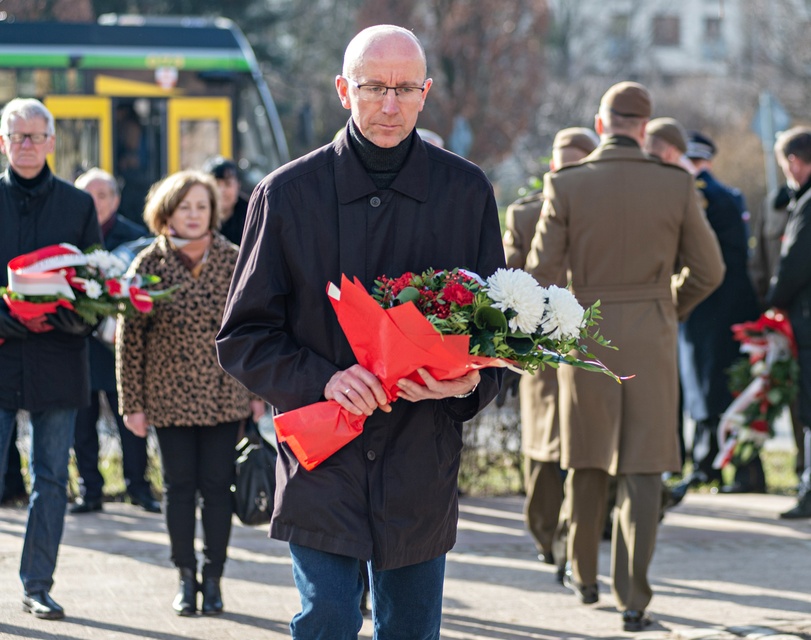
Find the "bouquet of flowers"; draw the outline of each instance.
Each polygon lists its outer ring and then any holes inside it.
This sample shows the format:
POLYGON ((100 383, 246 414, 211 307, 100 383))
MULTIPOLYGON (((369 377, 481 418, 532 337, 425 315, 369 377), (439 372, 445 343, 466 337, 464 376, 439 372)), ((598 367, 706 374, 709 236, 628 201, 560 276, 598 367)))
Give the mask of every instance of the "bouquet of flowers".
POLYGON ((740 351, 746 354, 729 368, 729 387, 735 399, 722 416, 718 428, 719 452, 713 464, 720 469, 730 462, 739 467, 750 461, 760 450, 767 439, 774 435, 773 422, 796 397, 799 368, 796 358, 796 346, 791 326, 788 320, 782 313, 770 310, 755 321, 732 325, 734 338, 741 343, 740 351))
MULTIPOLYGON (((144 288, 159 283, 159 278, 150 275, 144 276, 126 277, 127 264, 117 256, 96 246, 92 247, 85 252, 70 244, 48 246, 33 252, 16 257, 8 263, 8 286, 0 289, 11 314, 19 319, 30 320, 55 312, 60 306, 73 310, 88 324, 94 326, 104 317, 150 312, 155 301, 171 295, 171 290, 153 291, 144 288)), ((45 325, 46 332, 52 328, 45 325)))
POLYGON ((382 276, 376 281, 372 296, 384 309, 412 302, 431 325, 442 335, 470 335, 469 354, 498 359, 513 368, 532 373, 546 365, 557 366, 561 363, 602 372, 620 380, 599 361, 580 360, 569 352, 576 351, 587 357, 592 357, 584 340, 589 339, 603 346, 610 346, 595 327, 600 318, 599 301, 585 311, 568 289, 555 286, 543 289, 529 273, 519 269, 499 269, 485 281, 475 274, 461 269, 435 271, 430 269, 420 274, 406 273, 394 279, 382 276))
MULTIPOLYGON (((455 379, 474 369, 510 366, 533 372, 547 364, 554 366, 564 363, 604 373, 621 381, 600 362, 577 359, 570 351, 590 355, 580 340, 586 336, 605 346, 610 346, 595 328, 589 333, 599 316, 598 302, 585 311, 566 289, 542 289, 530 275, 518 270, 499 270, 485 282, 473 274, 455 269, 451 271, 427 271, 421 274, 405 274, 393 280, 381 275, 376 282, 374 293, 370 296, 357 279, 351 283, 344 275, 340 288, 330 282, 327 291, 339 322, 359 363, 379 378, 390 402, 397 400, 397 382, 404 377, 423 384, 416 370, 423 367, 437 380, 455 379)), ((365 416, 352 415, 335 401, 318 402, 274 417, 278 441, 286 442, 303 467, 311 470, 362 432, 365 416)))

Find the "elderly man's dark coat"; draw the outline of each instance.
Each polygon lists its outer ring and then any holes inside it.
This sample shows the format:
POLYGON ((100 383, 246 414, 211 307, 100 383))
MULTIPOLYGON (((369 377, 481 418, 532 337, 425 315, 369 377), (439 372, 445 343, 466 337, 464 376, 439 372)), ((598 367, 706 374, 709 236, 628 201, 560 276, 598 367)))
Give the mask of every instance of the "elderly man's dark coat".
MULTIPOLYGON (((48 176, 34 188, 25 188, 8 168, 0 177, 0 286, 7 286, 7 263, 15 257, 54 244, 69 243, 83 250, 101 242, 101 235, 92 198, 89 194, 54 176, 46 169, 48 176)), ((87 339, 55 330, 44 333, 30 333, 25 340, 8 339, 0 348, 0 408, 9 410, 24 409, 36 411, 59 409, 80 408, 90 403, 89 372, 87 339)))
MULTIPOLYGON (((487 277, 504 264, 496 204, 490 183, 476 166, 438 147, 424 144, 415 133, 407 160, 389 189, 377 190, 344 133, 338 140, 272 173, 254 190, 241 250, 217 344, 221 365, 247 387, 270 402, 277 411, 286 411, 322 400, 324 387, 333 374, 356 363, 326 295, 327 282, 340 282, 341 274, 359 278, 369 291, 378 275, 398 276, 407 271, 463 267, 487 277)), ((455 542, 458 510, 457 475, 462 444, 461 422, 471 418, 498 393, 497 374, 487 369, 477 390, 470 398, 412 403, 401 400, 392 404, 392 413, 375 412, 366 422, 363 434, 310 472, 303 469, 285 444, 280 446, 275 507, 270 536, 324 551, 365 559, 373 558, 377 569, 389 569, 426 561, 448 551, 455 542)))

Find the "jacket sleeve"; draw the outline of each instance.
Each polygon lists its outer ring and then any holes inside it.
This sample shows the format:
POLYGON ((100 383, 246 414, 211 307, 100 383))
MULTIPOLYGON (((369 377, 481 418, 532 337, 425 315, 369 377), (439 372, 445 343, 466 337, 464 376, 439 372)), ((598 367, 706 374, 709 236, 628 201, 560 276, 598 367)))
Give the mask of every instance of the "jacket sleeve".
POLYGON ((539 221, 527 255, 525 270, 535 277, 541 285, 545 287, 554 284, 558 284, 563 270, 568 250, 568 229, 567 209, 558 192, 555 188, 555 176, 550 172, 545 175, 544 191, 545 197, 539 221))
POLYGON ((218 359, 223 369, 243 384, 248 390, 269 402, 278 410, 285 411, 323 400, 323 390, 330 377, 338 370, 337 366, 314 351, 296 343, 288 307, 293 304, 295 280, 291 272, 295 261, 286 260, 286 251, 297 251, 292 242, 285 242, 285 218, 298 215, 294 207, 283 201, 282 197, 267 184, 262 184, 255 190, 250 202, 244 235, 226 303, 222 324, 216 340, 218 359))
POLYGON ((793 214, 787 226, 786 238, 781 250, 781 256, 776 275, 772 280, 771 286, 767 296, 767 305, 784 309, 788 307, 800 291, 808 286, 811 281, 811 261, 808 257, 811 246, 811 225, 808 220, 811 216, 811 205, 806 205, 801 210, 793 214))
POLYGON ((685 205, 685 209, 679 246, 679 264, 686 269, 684 278, 680 279, 674 289, 675 298, 677 305, 677 313, 680 320, 686 318, 690 311, 709 295, 721 284, 726 269, 717 237, 708 222, 706 216, 699 206, 695 190, 691 187, 685 205))
MULTIPOLYGON (((139 313, 127 318, 120 317, 117 325, 115 346, 116 356, 116 379, 119 402, 119 414, 126 415, 146 411, 145 386, 146 343, 149 331, 150 315, 139 313)), ((141 267, 142 262, 137 257, 128 271, 129 276, 139 273, 149 273, 148 269, 141 267)), ((158 309, 152 313, 159 313, 158 309)))

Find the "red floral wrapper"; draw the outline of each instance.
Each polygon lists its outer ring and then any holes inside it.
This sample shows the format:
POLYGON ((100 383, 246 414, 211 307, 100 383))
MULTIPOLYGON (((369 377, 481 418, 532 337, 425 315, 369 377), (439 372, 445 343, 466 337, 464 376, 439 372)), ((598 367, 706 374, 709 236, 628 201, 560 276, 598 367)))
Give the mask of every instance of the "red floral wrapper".
MULTIPOLYGON (((411 302, 385 310, 365 290, 359 281, 351 282, 343 275, 340 290, 331 283, 327 291, 340 324, 360 365, 372 372, 380 380, 390 401, 397 400, 397 382, 404 377, 424 384, 416 369, 424 368, 438 380, 455 379, 474 369, 509 365, 503 360, 469 355, 469 336, 440 334, 411 302)), ((280 442, 287 442, 299 462, 307 471, 312 469, 362 433, 365 417, 350 413, 335 401, 324 401, 278 415, 274 420, 277 436, 280 442)))

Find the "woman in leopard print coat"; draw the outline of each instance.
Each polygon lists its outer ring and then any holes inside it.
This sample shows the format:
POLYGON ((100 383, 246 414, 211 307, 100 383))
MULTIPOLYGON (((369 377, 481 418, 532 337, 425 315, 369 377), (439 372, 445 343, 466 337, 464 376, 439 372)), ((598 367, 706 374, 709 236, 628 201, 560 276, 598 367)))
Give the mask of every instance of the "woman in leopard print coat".
POLYGON ((130 266, 130 274, 153 274, 161 278, 160 288, 174 288, 170 300, 157 303, 151 313, 125 319, 119 325, 117 337, 117 380, 121 411, 128 429, 144 437, 149 425, 155 425, 161 452, 166 518, 171 544, 171 558, 180 571, 180 586, 172 606, 178 615, 191 615, 197 611, 196 592, 203 592, 202 613, 219 614, 223 608, 219 583, 226 557, 232 517, 231 485, 234 477, 234 449, 240 422, 263 411, 261 401, 253 400, 245 388, 221 369, 217 360, 215 344, 238 248, 218 233, 217 187, 212 178, 200 172, 184 170, 151 187, 143 217, 157 239, 139 254, 130 266), (202 583, 198 584, 194 546, 195 518, 198 491, 202 498, 202 522, 205 541, 202 583))

